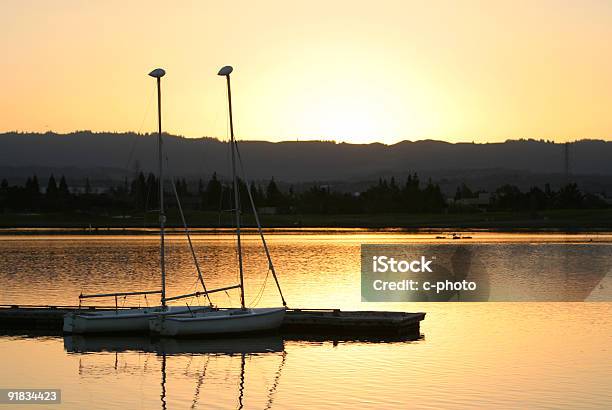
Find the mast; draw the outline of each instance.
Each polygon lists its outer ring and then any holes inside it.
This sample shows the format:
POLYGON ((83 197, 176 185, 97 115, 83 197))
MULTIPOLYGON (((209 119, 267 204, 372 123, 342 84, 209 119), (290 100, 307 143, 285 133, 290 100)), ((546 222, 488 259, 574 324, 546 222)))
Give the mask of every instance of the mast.
POLYGON ((161 303, 163 307, 166 307, 166 290, 165 253, 165 241, 164 236, 165 226, 165 222, 163 186, 164 181, 163 176, 163 157, 162 134, 161 103, 161 77, 165 76, 165 71, 159 68, 152 71, 149 75, 157 79, 158 119, 158 160, 159 182, 159 201, 160 205, 159 212, 160 236, 160 258, 161 280, 161 303))
POLYGON ((237 248, 239 264, 240 284, 240 292, 241 308, 245 309, 244 286, 244 280, 242 256, 241 241, 240 209, 239 190, 237 182, 236 163, 235 142, 233 126, 232 107, 231 93, 230 74, 234 69, 230 66, 224 66, 218 73, 218 75, 226 77, 227 83, 230 129, 231 158, 232 166, 232 176, 234 196, 234 203, 236 224, 237 248))

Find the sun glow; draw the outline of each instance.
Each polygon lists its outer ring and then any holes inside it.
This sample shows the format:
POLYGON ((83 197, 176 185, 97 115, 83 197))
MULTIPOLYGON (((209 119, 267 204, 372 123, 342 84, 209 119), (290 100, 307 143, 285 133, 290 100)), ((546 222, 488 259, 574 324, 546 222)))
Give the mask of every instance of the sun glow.
POLYGON ((430 3, 388 0, 382 3, 337 1, 283 2, 276 0, 253 2, 181 2, 181 6, 134 1, 76 2, 67 1, 30 3, 8 0, 0 17, 5 75, 0 77, 0 132, 13 130, 69 132, 80 129, 99 131, 153 131, 154 119, 142 120, 152 86, 146 75, 154 67, 163 67, 168 73, 164 80, 165 130, 171 133, 194 137, 206 136, 223 137, 227 134, 224 82, 215 75, 220 67, 229 63, 237 70, 232 74, 237 134, 241 139, 293 140, 297 139, 330 139, 352 142, 393 141, 430 138, 452 141, 494 141, 524 137, 563 140, 612 137, 612 42, 612 9, 604 2, 590 2, 583 6, 547 0, 518 8, 513 2, 445 1, 430 3))
POLYGON ((334 139, 340 139, 350 137, 350 141, 356 143, 363 143, 375 140, 382 142, 389 142, 395 137, 394 120, 388 111, 384 110, 382 103, 364 99, 360 100, 345 97, 325 100, 318 104, 309 105, 301 114, 300 123, 305 124, 307 128, 303 131, 303 137, 307 138, 334 139))

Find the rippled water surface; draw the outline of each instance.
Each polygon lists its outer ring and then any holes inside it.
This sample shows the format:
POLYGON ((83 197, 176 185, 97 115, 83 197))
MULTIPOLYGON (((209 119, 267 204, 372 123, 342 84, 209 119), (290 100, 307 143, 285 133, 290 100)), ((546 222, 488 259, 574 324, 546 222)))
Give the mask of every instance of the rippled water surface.
MULTIPOLYGON (((378 343, 349 341, 311 342, 281 339, 271 336, 245 340, 225 340, 201 342, 152 341, 147 338, 78 338, 0 336, 0 387, 62 388, 63 408, 107 408, 112 405, 133 409, 179 408, 363 408, 367 409, 424 407, 581 408, 612 408, 612 303, 360 303, 360 244, 365 243, 439 243, 432 234, 370 233, 357 231, 344 233, 277 233, 267 236, 286 298, 291 307, 336 307, 344 309, 421 311, 428 312, 421 328, 424 338, 418 341, 378 343)), ((0 236, 0 304, 77 304, 79 293, 147 290, 159 287, 157 238, 153 236, 0 236)), ((539 235, 472 233, 473 239, 448 243, 490 245, 496 262, 486 261, 493 278, 499 277, 528 283, 534 269, 546 269, 549 275, 586 275, 608 269, 612 235, 598 234, 571 235, 547 234, 539 235)), ((194 242, 204 275, 211 287, 232 285, 237 279, 233 238, 227 234, 195 235, 194 242)), ((245 236, 247 302, 263 306, 280 304, 272 278, 266 278, 267 264, 256 235, 245 236)), ((197 289, 197 277, 184 238, 171 236, 168 248, 168 294, 186 293, 197 289)), ((237 292, 215 294, 213 301, 220 305, 239 304, 237 292)), ((121 304, 138 305, 157 304, 155 297, 120 300, 121 304)), ((114 304, 114 300, 100 300, 97 304, 114 304)))

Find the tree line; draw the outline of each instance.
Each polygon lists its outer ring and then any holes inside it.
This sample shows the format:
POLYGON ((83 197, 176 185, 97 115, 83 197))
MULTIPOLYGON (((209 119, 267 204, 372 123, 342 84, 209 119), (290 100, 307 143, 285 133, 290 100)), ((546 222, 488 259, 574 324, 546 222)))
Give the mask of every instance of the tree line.
MULTIPOLYGON (((582 192, 576 183, 568 183, 556 190, 551 189, 550 184, 545 184, 544 189, 535 186, 524 192, 514 185, 506 184, 496 189, 491 196, 490 203, 485 207, 490 210, 511 211, 538 211, 550 209, 590 209, 605 208, 609 206, 602 196, 595 195, 591 193, 582 192)), ((474 192, 467 185, 463 184, 456 190, 454 198, 455 202, 450 208, 459 210, 469 208, 463 205, 461 200, 478 197, 479 192, 474 192)))
MULTIPOLYGON (((430 180, 422 184, 417 173, 412 173, 401 183, 394 178, 381 178, 362 192, 350 193, 335 191, 329 185, 315 184, 297 193, 291 185, 284 191, 273 178, 264 184, 251 183, 248 190, 244 181, 238 180, 239 199, 244 212, 250 212, 249 190, 257 207, 271 207, 276 213, 289 214, 295 213, 312 214, 413 213, 471 212, 480 210, 530 211, 557 209, 603 208, 609 206, 601 197, 581 191, 576 184, 570 183, 555 191, 548 184, 542 189, 535 186, 524 192, 514 185, 504 185, 495 190, 487 203, 472 203, 469 199, 477 198, 481 192, 472 190, 465 184, 460 185, 451 201, 446 200, 439 186, 430 180)), ((10 185, 5 178, 0 183, 0 212, 43 212, 78 211, 96 213, 126 212, 139 212, 157 209, 159 200, 159 180, 153 173, 145 174, 141 172, 129 182, 127 178, 121 184, 102 190, 92 188, 90 181, 86 179, 79 189, 70 189, 65 177, 61 176, 58 180, 51 174, 43 190, 36 175, 28 178, 24 185, 10 185)), ((214 211, 230 210, 234 208, 233 189, 232 184, 222 180, 214 172, 208 181, 200 180, 190 186, 184 178, 176 179, 173 184, 165 184, 164 199, 169 208, 176 208, 175 189, 184 209, 214 211)))

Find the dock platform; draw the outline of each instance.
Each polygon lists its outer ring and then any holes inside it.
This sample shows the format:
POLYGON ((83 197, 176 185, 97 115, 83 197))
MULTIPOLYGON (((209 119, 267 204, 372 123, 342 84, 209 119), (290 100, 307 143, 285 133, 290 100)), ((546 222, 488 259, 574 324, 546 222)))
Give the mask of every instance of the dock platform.
MULTIPOLYGON (((425 317, 425 313, 390 312, 380 311, 344 311, 337 309, 288 309, 280 333, 291 338, 333 338, 343 336, 348 336, 365 339, 372 338, 399 337, 409 339, 416 339, 420 337, 420 323, 425 317)), ((117 310, 113 307, 91 306, 92 307, 32 305, 0 305, 0 330, 17 330, 25 332, 48 332, 54 334, 61 334, 63 325, 63 318, 65 314, 81 311, 85 312, 117 310)))

